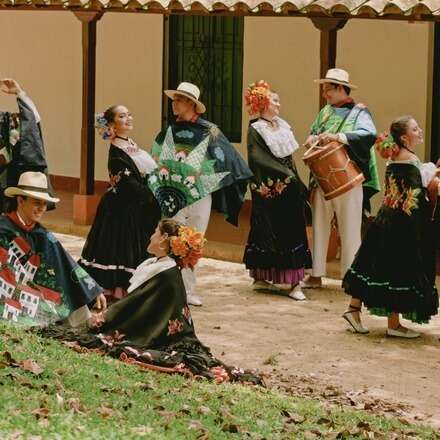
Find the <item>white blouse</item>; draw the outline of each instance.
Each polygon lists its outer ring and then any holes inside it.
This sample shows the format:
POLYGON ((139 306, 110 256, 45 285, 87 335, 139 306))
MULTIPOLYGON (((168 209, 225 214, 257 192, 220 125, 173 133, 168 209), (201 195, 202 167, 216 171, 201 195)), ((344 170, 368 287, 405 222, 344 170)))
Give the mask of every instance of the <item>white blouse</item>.
POLYGON ((146 260, 138 266, 129 281, 130 285, 127 290, 129 294, 130 293, 147 281, 152 278, 156 275, 164 271, 176 266, 175 260, 168 256, 160 258, 154 257, 146 260))
POLYGON ((271 124, 267 121, 263 119, 259 119, 250 125, 259 133, 274 156, 278 158, 282 158, 290 155, 299 148, 298 143, 296 140, 290 125, 280 117, 277 116, 272 120, 276 122, 279 128, 275 131, 271 129, 271 124))
POLYGON ((156 167, 157 169, 157 164, 154 160, 150 155, 150 154, 138 147, 136 144, 128 146, 129 145, 120 146, 113 143, 117 148, 119 148, 129 155, 137 167, 139 171, 143 177, 150 174, 156 167))

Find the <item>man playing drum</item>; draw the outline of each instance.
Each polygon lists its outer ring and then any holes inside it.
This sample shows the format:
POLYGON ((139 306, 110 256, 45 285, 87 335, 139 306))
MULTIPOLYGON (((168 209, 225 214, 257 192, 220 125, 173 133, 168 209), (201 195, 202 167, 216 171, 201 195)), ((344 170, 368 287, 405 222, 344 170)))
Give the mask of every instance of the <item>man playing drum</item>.
POLYGON ((336 215, 339 233, 341 238, 341 276, 343 276, 352 262, 361 242, 361 229, 363 209, 370 210, 369 198, 379 190, 379 184, 374 151, 372 147, 376 138, 376 129, 369 111, 363 104, 355 104, 349 93, 357 87, 349 82, 349 74, 341 69, 334 68, 327 71, 326 78, 314 81, 323 85, 323 96, 328 103, 321 110, 312 125, 311 132, 304 145, 309 148, 318 141, 321 146, 335 141, 343 144, 350 158, 359 168, 365 178, 363 185, 359 184, 346 192, 330 200, 325 200, 323 192, 317 185, 316 181, 312 176, 311 183, 311 199, 313 219, 313 266, 311 275, 303 283, 304 288, 322 287, 322 277, 326 275, 326 260, 333 216, 336 215))

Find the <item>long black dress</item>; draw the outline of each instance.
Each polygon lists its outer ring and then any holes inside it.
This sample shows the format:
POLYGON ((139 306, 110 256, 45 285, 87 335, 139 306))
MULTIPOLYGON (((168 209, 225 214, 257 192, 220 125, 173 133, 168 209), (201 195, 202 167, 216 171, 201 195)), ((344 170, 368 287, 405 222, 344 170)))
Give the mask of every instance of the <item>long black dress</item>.
POLYGON ((160 218, 160 208, 146 183, 148 175, 142 176, 138 168, 131 157, 123 150, 112 144, 109 151, 108 166, 110 181, 110 186, 100 201, 94 222, 88 236, 79 262, 90 275, 105 289, 127 288, 129 279, 139 264, 147 258, 148 254, 146 249, 150 238, 160 218))
POLYGON ((230 380, 250 381, 256 383, 261 383, 261 379, 248 372, 227 366, 213 356, 208 348, 200 342, 195 333, 194 325, 186 299, 186 293, 180 269, 170 257, 159 259, 153 258, 145 262, 153 274, 124 298, 111 306, 107 311, 104 325, 95 331, 72 329, 61 326, 53 326, 43 331, 43 335, 77 342, 81 345, 90 348, 97 348, 115 357, 127 360, 127 357, 142 363, 171 368, 177 367, 181 371, 188 370, 194 374, 215 378, 215 367, 223 367, 230 380))
POLYGON ((349 295, 362 301, 371 313, 381 316, 387 316, 390 312, 402 313, 405 318, 421 323, 426 322, 437 313, 439 302, 435 281, 435 244, 434 225, 432 221, 432 208, 428 202, 417 163, 396 163, 388 164, 385 181, 386 189, 383 204, 374 221, 369 227, 353 263, 343 279, 343 287, 349 295))
POLYGON ((279 158, 274 155, 262 137, 252 125, 252 120, 248 130, 248 163, 254 175, 251 185, 252 203, 251 226, 243 260, 252 277, 256 280, 264 280, 284 284, 297 284, 304 276, 304 268, 311 267, 311 255, 309 250, 306 232, 305 211, 307 192, 306 188, 299 176, 291 155, 279 158))

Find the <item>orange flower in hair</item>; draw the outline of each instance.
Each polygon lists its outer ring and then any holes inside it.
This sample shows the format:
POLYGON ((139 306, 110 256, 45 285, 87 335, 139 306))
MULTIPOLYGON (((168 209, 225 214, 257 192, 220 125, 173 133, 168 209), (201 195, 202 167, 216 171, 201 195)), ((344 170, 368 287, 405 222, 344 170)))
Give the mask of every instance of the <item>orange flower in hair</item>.
POLYGON ((268 108, 270 101, 270 92, 271 92, 269 84, 263 80, 260 80, 255 83, 250 84, 247 89, 245 93, 245 99, 246 105, 248 109, 249 114, 253 115, 258 114, 268 108))
POLYGON ((198 232, 189 227, 180 226, 178 235, 170 238, 170 245, 171 253, 176 257, 178 266, 185 268, 193 268, 202 256, 203 247, 206 240, 201 232, 198 232))

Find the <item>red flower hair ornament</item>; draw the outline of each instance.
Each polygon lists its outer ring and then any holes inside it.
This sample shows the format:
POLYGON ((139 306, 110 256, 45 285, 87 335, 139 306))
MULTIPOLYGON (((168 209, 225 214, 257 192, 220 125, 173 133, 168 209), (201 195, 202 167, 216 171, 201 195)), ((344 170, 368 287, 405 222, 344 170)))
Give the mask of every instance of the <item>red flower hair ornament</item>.
POLYGON ((385 131, 378 136, 374 145, 376 149, 382 158, 387 159, 393 159, 397 155, 400 150, 400 148, 396 143, 393 137, 389 131, 385 131))
POLYGON ((196 231, 189 227, 180 226, 178 235, 170 237, 170 250, 172 255, 176 258, 178 266, 182 268, 194 268, 198 261, 202 257, 203 249, 206 240, 203 233, 196 231))
POLYGON ((244 96, 246 105, 248 109, 248 113, 251 115, 256 115, 268 108, 270 100, 270 96, 271 90, 269 84, 263 80, 260 80, 256 82, 249 85, 246 91, 244 96))

